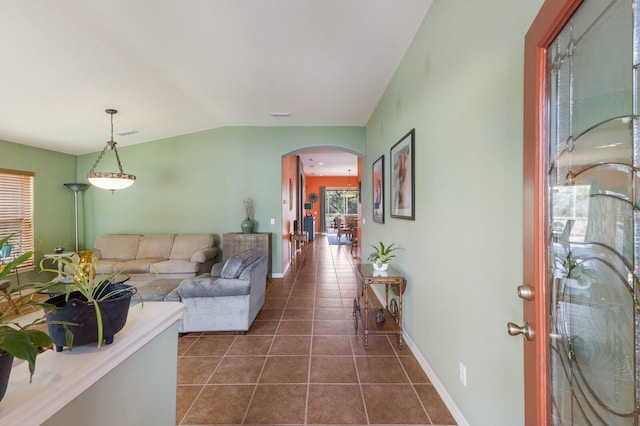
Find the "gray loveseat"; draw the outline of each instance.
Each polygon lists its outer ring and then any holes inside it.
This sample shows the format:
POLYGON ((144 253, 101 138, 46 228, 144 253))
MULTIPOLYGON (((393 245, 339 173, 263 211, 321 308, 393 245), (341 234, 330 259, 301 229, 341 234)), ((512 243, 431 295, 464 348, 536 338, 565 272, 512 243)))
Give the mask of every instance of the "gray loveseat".
POLYGON ((247 250, 228 259, 224 264, 220 263, 213 265, 210 273, 202 274, 194 278, 183 279, 163 300, 168 301, 179 301, 183 303, 183 319, 178 331, 182 333, 204 331, 228 331, 247 332, 264 304, 266 287, 267 271, 267 257, 255 250, 247 250))

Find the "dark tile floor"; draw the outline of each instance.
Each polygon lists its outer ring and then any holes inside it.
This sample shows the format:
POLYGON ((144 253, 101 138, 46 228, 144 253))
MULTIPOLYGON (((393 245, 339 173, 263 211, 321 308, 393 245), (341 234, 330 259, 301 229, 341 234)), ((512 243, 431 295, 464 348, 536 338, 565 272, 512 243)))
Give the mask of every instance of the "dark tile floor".
POLYGON ((364 351, 362 329, 356 334, 351 313, 356 284, 349 245, 328 245, 326 236, 318 235, 315 241, 307 246, 303 262, 300 252, 292 267, 283 279, 272 279, 268 284, 265 305, 246 336, 227 333, 190 333, 179 338, 177 404, 176 425, 229 424, 423 424, 454 425, 455 421, 407 346, 399 352, 395 336, 369 336, 369 351, 364 351))

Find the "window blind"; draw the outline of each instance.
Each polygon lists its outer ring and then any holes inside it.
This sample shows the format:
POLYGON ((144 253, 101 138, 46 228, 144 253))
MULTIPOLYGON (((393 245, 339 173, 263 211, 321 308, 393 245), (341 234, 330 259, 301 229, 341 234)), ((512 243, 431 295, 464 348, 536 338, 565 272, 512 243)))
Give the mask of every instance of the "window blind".
MULTIPOLYGON (((12 245, 11 254, 7 260, 11 260, 24 253, 34 250, 33 215, 33 187, 34 173, 24 171, 0 169, 0 237, 3 238, 15 233, 8 243, 12 245)), ((18 270, 34 268, 34 259, 32 256, 28 261, 22 264, 18 270)))

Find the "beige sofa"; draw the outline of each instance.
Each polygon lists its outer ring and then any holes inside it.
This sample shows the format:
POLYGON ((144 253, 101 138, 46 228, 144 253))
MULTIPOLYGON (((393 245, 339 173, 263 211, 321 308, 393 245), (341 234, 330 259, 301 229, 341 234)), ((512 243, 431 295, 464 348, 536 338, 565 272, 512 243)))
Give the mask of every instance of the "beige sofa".
POLYGON ((93 257, 97 258, 96 273, 101 274, 120 273, 129 275, 131 284, 137 285, 161 278, 169 278, 176 279, 191 278, 210 271, 219 250, 215 247, 213 234, 179 234, 157 235, 109 234, 98 236, 95 241, 93 251, 93 257))

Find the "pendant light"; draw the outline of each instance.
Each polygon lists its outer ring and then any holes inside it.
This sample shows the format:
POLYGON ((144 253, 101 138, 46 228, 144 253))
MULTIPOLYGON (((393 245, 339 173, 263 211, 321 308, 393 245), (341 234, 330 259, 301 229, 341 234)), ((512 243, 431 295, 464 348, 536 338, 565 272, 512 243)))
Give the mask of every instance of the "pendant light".
POLYGON ((350 180, 350 173, 351 169, 348 169, 348 188, 345 194, 345 197, 348 198, 354 197, 356 194, 355 195, 352 191, 350 180))
POLYGON ((136 176, 124 173, 123 169, 116 146, 117 143, 113 140, 113 115, 117 113, 118 111, 114 109, 106 109, 105 112, 111 116, 111 139, 107 143, 87 175, 89 182, 96 187, 109 190, 113 193, 117 190, 127 188, 133 184, 136 179, 136 176), (119 169, 119 172, 95 172, 95 170, 105 153, 108 149, 114 151, 119 169))

